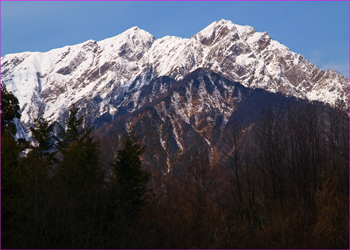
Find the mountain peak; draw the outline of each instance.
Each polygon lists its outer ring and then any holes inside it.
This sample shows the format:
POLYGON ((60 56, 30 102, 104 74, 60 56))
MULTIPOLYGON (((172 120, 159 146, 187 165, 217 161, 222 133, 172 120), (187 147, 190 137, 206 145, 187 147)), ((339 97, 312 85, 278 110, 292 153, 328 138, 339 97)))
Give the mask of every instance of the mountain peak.
POLYGON ((232 21, 224 19, 222 19, 216 23, 219 25, 226 25, 231 26, 235 24, 232 22, 232 21))
POLYGON ((237 30, 235 25, 230 21, 229 21, 222 19, 223 20, 213 22, 208 26, 195 35, 194 34, 194 38, 203 44, 209 46, 214 43, 215 40, 220 40, 224 37, 225 37, 229 34, 237 33, 237 30))
POLYGON ((135 26, 114 37, 97 42, 90 40, 82 44, 60 48, 44 53, 21 53, 3 57, 1 70, 2 82, 18 97, 22 113, 22 123, 29 124, 39 111, 43 113, 45 118, 55 120, 68 105, 86 100, 105 100, 95 106, 100 114, 107 112, 111 115, 118 110, 123 93, 130 87, 136 89, 147 84, 153 79, 164 76, 179 80, 199 68, 205 68, 226 76, 231 80, 238 82, 249 88, 260 88, 272 92, 280 92, 284 94, 311 100, 317 100, 332 104, 343 101, 345 108, 348 108, 348 93, 343 91, 348 84, 348 79, 333 71, 325 72, 305 59, 274 40, 265 32, 257 32, 253 27, 234 24, 230 21, 222 19, 214 22, 189 39, 184 39, 179 37, 167 36, 156 40, 153 35, 135 26))
POLYGON ((128 34, 129 33, 136 33, 144 31, 145 30, 140 29, 138 26, 134 26, 130 28, 123 32, 122 35, 124 33, 128 34))
POLYGON ((225 27, 229 29, 233 29, 236 25, 231 22, 231 21, 223 19, 219 20, 221 21, 215 21, 202 30, 201 32, 208 30, 214 30, 212 29, 216 30, 220 28, 225 27))
POLYGON ((138 34, 150 36, 154 37, 152 36, 154 35, 152 35, 148 32, 142 29, 141 29, 137 26, 133 26, 122 33, 119 35, 129 35, 138 34))

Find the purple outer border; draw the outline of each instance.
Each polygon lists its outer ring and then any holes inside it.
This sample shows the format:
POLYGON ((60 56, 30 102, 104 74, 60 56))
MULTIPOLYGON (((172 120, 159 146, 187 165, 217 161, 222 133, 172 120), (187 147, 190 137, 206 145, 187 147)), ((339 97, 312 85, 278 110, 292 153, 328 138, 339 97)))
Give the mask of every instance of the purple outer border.
MULTIPOLYGON (((191 2, 195 1, 204 2, 208 1, 213 2, 236 2, 234 1, 243 2, 249 2, 254 1, 259 2, 263 2, 265 1, 259 0, 151 0, 153 2, 163 2, 167 1, 174 2, 191 2)), ((350 0, 306 0, 308 1, 302 0, 267 0, 267 1, 264 2, 290 2, 290 1, 295 2, 331 2, 335 1, 340 2, 349 2, 350 0)), ((96 2, 100 1, 109 2, 116 2, 120 1, 122 2, 124 0, 73 0, 75 2, 96 2)), ((71 0, 33 0, 36 2, 47 2, 51 1, 60 2, 66 2, 73 1, 71 0)), ((0 2, 14 2, 18 1, 27 2, 31 2, 31 0, 0 0, 0 2)), ((125 0, 124 2, 150 2, 150 0, 125 0)))
MULTIPOLYGON (((20 1, 22 0, 0 0, 0 14, 1 12, 1 2, 20 1)), ((174 1, 183 1, 181 2, 188 1, 213 1, 211 0, 171 0, 174 1)), ((1 179, 3 178, 0 178, 0 215, 1 213, 1 179)), ((0 219, 0 249, 2 249, 1 244, 1 216, 0 219)), ((96 0, 74 0, 77 1, 82 1, 86 2, 95 1, 96 3, 96 0)), ((283 1, 296 1, 301 2, 306 0, 282 0, 283 1)), ((129 1, 133 1, 131 2, 140 1, 149 1, 147 0, 126 0, 129 1)), ((310 0, 312 1, 316 1, 321 2, 328 1, 330 0, 310 0)), ((71 1, 72 0, 55 0, 59 2, 71 1)), ((344 2, 349 2, 349 0, 337 0, 335 1, 344 2)), ((214 0, 217 1, 223 2, 228 1, 233 1, 231 0, 214 0)), ((274 0, 269 0, 269 2, 273 1, 274 2, 281 2, 281 0, 274 0)), ((1 31, 0 33, 0 52, 1 50, 1 31)), ((160 2, 165 1, 163 0, 151 0, 153 1, 160 2)), ((46 2, 48 0, 34 0, 39 2, 44 1, 46 2)), ((259 0, 243 0, 246 1, 261 1, 259 0)), ((349 82, 349 96, 350 94, 350 80, 349 82)), ((102 0, 105 1, 112 1, 114 2, 116 0, 102 0)), ((0 153, 1 151, 1 139, 0 141, 0 153)), ((1 175, 1 163, 0 165, 0 177, 1 175)), ((350 198, 349 200, 349 209, 350 207, 350 198)), ((350 180, 350 172, 349 174, 349 182, 350 180)), ((350 12, 350 5, 349 7, 349 14, 350 12)), ((349 41, 350 39, 350 33, 349 35, 349 41)), ((350 121, 350 115, 349 117, 349 123, 350 121)), ((0 21, 0 26, 1 24, 1 19, 0 21)), ((349 53, 349 58, 350 56, 350 51, 349 53)), ((0 70, 1 68, 1 63, 0 65, 0 70)), ((349 106, 350 104, 350 99, 349 101, 349 106)), ((0 123, 1 121, 1 116, 0 118, 0 123)), ((1 152, 0 154, 0 159, 1 157, 1 152)), ((350 154, 349 156, 349 161, 350 159, 350 154)), ((349 211, 349 216, 350 214, 350 209, 349 211)), ((350 218, 349 220, 349 225, 350 223, 350 218)), ((349 237, 350 235, 350 230, 349 232, 349 237)), ((23 0, 26 1, 30 1, 28 0, 23 0)), ((0 134, 1 136, 1 132, 0 130, 0 134)), ((350 144, 350 140, 349 138, 349 142, 350 144)), ((164 0, 166 1, 168 1, 168 0, 164 0)), ((235 1, 237 0, 232 0, 235 1)), ((1 101, 1 96, 0 99, 1 101)), ((350 241, 349 244, 350 246, 350 241)))

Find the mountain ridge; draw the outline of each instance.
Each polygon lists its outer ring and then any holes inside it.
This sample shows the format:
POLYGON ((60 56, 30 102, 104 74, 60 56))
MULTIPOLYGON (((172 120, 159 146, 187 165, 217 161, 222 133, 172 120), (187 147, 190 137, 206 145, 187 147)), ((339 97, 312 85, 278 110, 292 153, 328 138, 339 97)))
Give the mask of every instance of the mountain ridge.
MULTIPOLYGON (((26 127, 32 123, 34 117, 41 114, 50 121, 56 121, 73 103, 79 103, 87 110, 91 100, 100 100, 97 109, 96 118, 106 114, 113 116, 123 107, 123 95, 132 89, 136 90, 132 98, 138 102, 140 97, 137 90, 157 77, 166 76, 176 80, 181 80, 188 74, 199 68, 205 68, 221 74, 233 81, 242 83, 247 88, 261 88, 273 93, 280 92, 285 95, 324 102, 348 110, 348 79, 334 71, 325 71, 312 64, 301 55, 293 52, 285 46, 272 39, 267 32, 257 32, 252 26, 240 26, 226 20, 220 20, 211 24, 190 38, 185 39, 171 36, 156 39, 149 33, 135 26, 116 36, 98 42, 91 40, 76 45, 55 49, 44 53, 36 52, 29 52, 7 55, 1 58, 2 64, 1 71, 2 81, 7 87, 19 99, 22 115, 22 122, 26 127)), ((138 107, 130 107, 127 112, 131 112, 138 107)), ((166 92, 167 88, 160 91, 166 92)), ((141 99, 138 105, 142 105, 141 99)))

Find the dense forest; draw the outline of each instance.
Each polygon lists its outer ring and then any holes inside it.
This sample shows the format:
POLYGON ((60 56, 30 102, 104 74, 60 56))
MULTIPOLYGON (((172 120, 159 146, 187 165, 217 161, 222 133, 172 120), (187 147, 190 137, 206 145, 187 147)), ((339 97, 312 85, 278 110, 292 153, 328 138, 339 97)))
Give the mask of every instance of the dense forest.
POLYGON ((304 103, 267 109, 259 120, 251 126, 253 131, 248 136, 237 121, 231 132, 233 143, 225 149, 225 158, 206 160, 208 151, 198 148, 183 168, 164 173, 142 168, 142 154, 149 149, 142 146, 132 131, 124 139, 120 149, 116 150, 113 161, 106 162, 101 151, 109 146, 92 135, 93 128, 86 126, 84 116, 78 117, 78 107, 71 107, 68 119, 62 124, 50 124, 41 117, 37 117, 31 129, 32 142, 16 138, 15 120, 20 118, 19 106, 16 98, 2 86, 1 95, 1 248, 334 248, 349 248, 349 119, 344 112, 322 106, 304 103))

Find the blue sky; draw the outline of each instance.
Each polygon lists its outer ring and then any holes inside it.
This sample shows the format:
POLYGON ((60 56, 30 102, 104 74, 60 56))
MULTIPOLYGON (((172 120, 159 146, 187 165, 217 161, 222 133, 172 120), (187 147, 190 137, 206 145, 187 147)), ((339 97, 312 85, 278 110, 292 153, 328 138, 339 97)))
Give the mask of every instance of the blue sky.
POLYGON ((1 56, 11 53, 27 51, 47 51, 51 49, 79 43, 92 39, 99 41, 119 34, 132 26, 137 26, 149 32, 158 38, 168 35, 184 37, 190 37, 216 20, 225 19, 241 25, 251 25, 258 31, 267 31, 276 40, 284 44, 292 50, 303 55, 313 63, 324 69, 332 68, 349 77, 349 1, 305 2, 249 2, 245 1, 225 2, 112 2, 90 2, 84 1, 73 2, 69 1, 63 2, 17 2, 1 1, 1 56))

